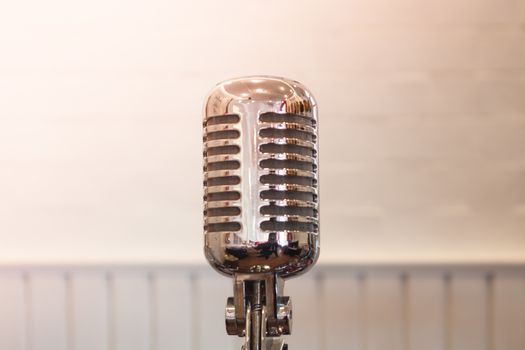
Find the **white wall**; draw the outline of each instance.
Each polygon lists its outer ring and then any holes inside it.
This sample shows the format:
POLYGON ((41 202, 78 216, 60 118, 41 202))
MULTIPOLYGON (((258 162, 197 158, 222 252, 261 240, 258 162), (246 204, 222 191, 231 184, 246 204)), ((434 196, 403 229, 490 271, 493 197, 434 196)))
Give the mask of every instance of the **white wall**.
POLYGON ((201 262, 201 109, 205 94, 218 81, 239 75, 262 74, 282 75, 302 81, 314 92, 320 104, 323 261, 524 261, 525 257, 525 0, 349 0, 183 1, 163 0, 141 1, 97 0, 91 1, 4 1, 0 6, 0 263, 29 262, 201 262))

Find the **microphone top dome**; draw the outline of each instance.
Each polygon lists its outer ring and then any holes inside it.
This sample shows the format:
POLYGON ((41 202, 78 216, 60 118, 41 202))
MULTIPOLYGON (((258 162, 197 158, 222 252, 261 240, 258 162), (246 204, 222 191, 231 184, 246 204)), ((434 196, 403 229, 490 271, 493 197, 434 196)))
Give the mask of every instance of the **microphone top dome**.
POLYGON ((232 110, 233 105, 255 103, 265 103, 273 106, 274 112, 281 113, 293 113, 313 117, 315 117, 313 111, 316 107, 317 103, 311 92, 303 85, 299 82, 286 78, 260 75, 235 78, 221 82, 216 85, 209 94, 206 100, 206 106, 205 115, 217 115, 225 113, 232 110))

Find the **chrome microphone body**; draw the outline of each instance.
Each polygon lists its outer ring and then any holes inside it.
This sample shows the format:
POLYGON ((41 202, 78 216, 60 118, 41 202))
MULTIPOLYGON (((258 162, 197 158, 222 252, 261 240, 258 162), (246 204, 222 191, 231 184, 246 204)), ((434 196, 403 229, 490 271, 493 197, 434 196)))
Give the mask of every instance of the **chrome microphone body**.
POLYGON ((284 279, 307 271, 316 261, 319 255, 319 229, 317 104, 311 93, 300 83, 288 79, 264 76, 254 76, 234 79, 218 84, 211 92, 206 101, 203 124, 204 134, 204 212, 205 256, 210 263, 218 272, 234 277, 234 297, 228 299, 226 310, 226 326, 228 334, 245 337, 244 350, 286 349, 286 344, 278 337, 291 332, 291 300, 282 295, 284 279))

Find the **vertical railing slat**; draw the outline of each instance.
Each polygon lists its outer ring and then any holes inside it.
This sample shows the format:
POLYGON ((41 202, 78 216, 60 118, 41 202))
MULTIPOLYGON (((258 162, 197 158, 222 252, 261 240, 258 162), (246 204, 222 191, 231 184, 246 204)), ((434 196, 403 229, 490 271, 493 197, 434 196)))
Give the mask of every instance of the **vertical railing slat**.
POLYGON ((321 286, 320 281, 312 272, 299 278, 286 281, 284 290, 284 294, 291 297, 293 305, 293 322, 292 335, 286 340, 291 349, 304 349, 315 350, 320 349, 321 337, 321 331, 320 296, 321 286))
POLYGON ((521 350, 525 349, 525 274, 517 275, 506 275, 502 274, 496 276, 494 280, 494 308, 493 312, 494 346, 494 350, 521 350))
POLYGON ((61 271, 38 271, 31 273, 29 282, 30 298, 30 306, 31 310, 30 315, 30 350, 66 350, 68 346, 68 300, 65 272, 61 271))
POLYGON ((101 270, 96 272, 80 272, 74 273, 71 277, 71 290, 72 296, 71 300, 73 309, 71 322, 74 323, 70 326, 73 334, 72 345, 73 350, 108 350, 109 342, 109 323, 108 316, 109 312, 108 303, 108 292, 107 275, 101 270))
POLYGON ((23 350, 27 349, 27 333, 26 324, 27 308, 25 295, 25 283, 22 273, 8 273, 0 273, 0 349, 19 350, 23 350))
POLYGON ((364 349, 364 341, 363 337, 364 331, 363 313, 364 305, 364 296, 362 292, 363 279, 356 275, 347 273, 349 274, 326 275, 323 279, 323 290, 321 295, 322 299, 320 304, 322 308, 322 345, 321 349, 340 350, 359 350, 364 349))
POLYGON ((366 350, 402 350, 405 346, 403 337, 404 331, 404 321, 405 317, 404 312, 402 282, 401 277, 399 273, 386 273, 378 272, 367 275, 366 284, 366 350))
POLYGON ((155 348, 151 350, 192 350, 192 323, 193 313, 192 306, 194 297, 192 294, 192 283, 189 274, 171 273, 160 273, 155 276, 154 283, 155 301, 154 305, 155 311, 155 320, 153 321, 155 326, 155 348))
POLYGON ((445 301, 445 281, 442 275, 438 273, 422 274, 414 273, 409 276, 408 281, 408 349, 413 350, 423 349, 428 350, 445 350, 445 312, 446 308, 445 301))
POLYGON ((484 274, 475 272, 467 273, 457 272, 452 275, 450 288, 449 323, 449 345, 451 350, 475 350, 486 349, 489 332, 487 321, 487 301, 488 296, 487 279, 484 274))
POLYGON ((113 315, 112 338, 113 338, 111 350, 150 350, 152 341, 151 338, 151 311, 150 290, 149 279, 145 272, 117 272, 114 275, 112 282, 112 303, 113 315))

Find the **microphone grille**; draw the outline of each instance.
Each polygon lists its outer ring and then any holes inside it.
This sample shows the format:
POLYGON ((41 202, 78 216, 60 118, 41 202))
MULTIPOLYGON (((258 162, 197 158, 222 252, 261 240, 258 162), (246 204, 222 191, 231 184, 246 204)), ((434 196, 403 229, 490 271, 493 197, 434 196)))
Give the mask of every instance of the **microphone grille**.
POLYGON ((260 157, 259 166, 262 170, 259 180, 261 184, 261 190, 259 194, 261 202, 260 213, 263 218, 260 224, 260 230, 270 232, 295 232, 318 233, 317 156, 317 127, 315 118, 297 114, 268 112, 259 116, 260 157))
POLYGON ((240 171, 241 166, 240 151, 240 129, 238 125, 240 118, 237 114, 227 114, 207 117, 203 122, 204 134, 203 138, 204 146, 203 154, 204 158, 204 185, 205 191, 204 200, 205 204, 204 215, 206 219, 204 228, 206 232, 236 232, 241 230, 241 191, 240 184, 241 180, 240 171))

